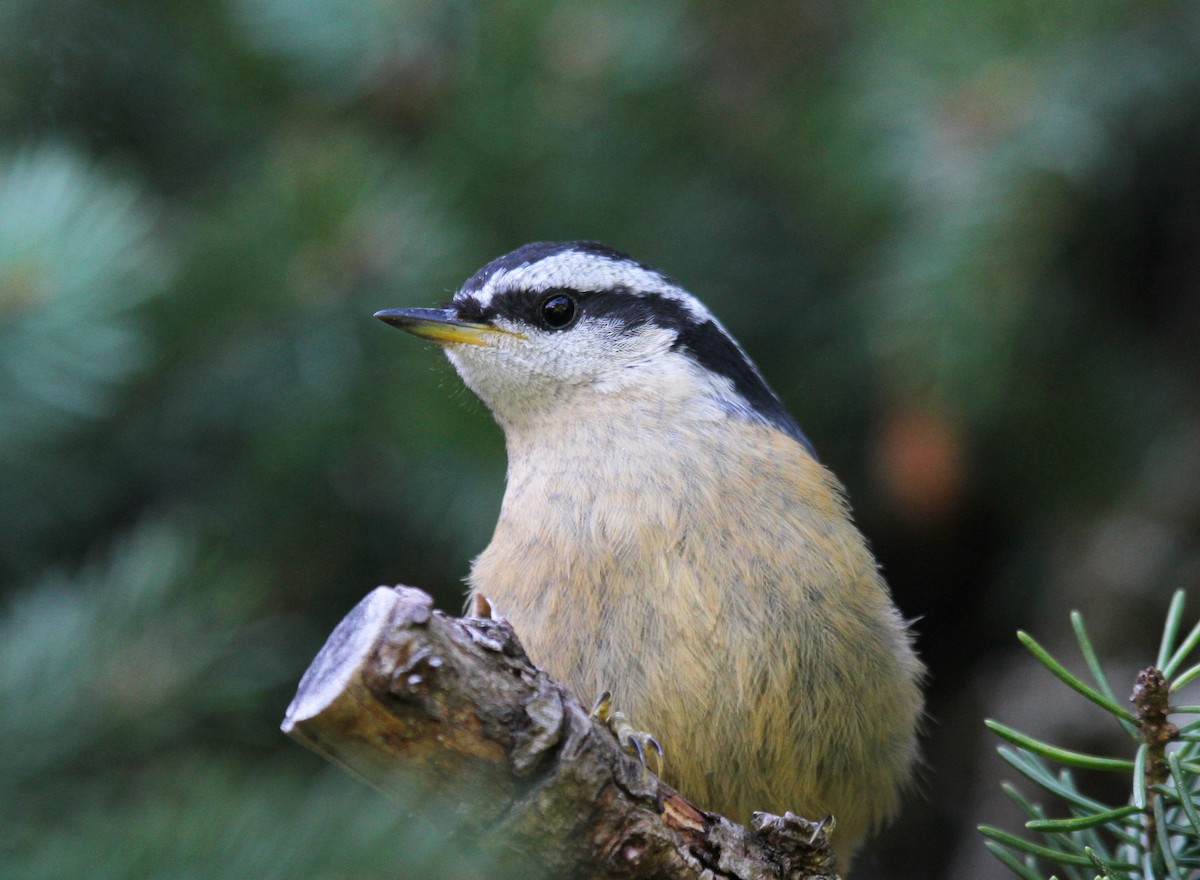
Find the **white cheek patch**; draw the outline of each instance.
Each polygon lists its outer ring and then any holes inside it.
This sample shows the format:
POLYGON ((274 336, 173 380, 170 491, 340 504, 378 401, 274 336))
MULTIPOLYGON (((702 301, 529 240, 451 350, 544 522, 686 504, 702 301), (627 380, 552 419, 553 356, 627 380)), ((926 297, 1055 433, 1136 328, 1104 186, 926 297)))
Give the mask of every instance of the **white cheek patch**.
POLYGON ((609 351, 616 355, 616 359, 625 369, 641 366, 668 353, 678 337, 675 332, 650 323, 632 330, 617 322, 602 322, 612 324, 606 340, 610 347, 609 351))
POLYGON ((676 338, 675 332, 650 324, 632 329, 621 322, 609 319, 585 319, 570 330, 559 333, 530 335, 526 340, 514 341, 505 347, 529 369, 570 384, 578 383, 602 385, 632 381, 632 371, 660 357, 668 351, 676 338))
MULTIPOLYGON (((468 385, 483 396, 482 388, 489 388, 492 397, 518 397, 528 393, 543 393, 546 385, 569 386, 589 385, 599 390, 611 390, 639 383, 653 383, 654 379, 646 374, 647 369, 654 371, 677 339, 676 332, 649 323, 635 329, 615 320, 584 318, 572 329, 558 333, 527 333, 522 338, 508 337, 485 349, 456 345, 446 346, 446 352, 468 385)), ((499 317, 495 324, 502 329, 517 328, 515 323, 499 317)))
POLYGON ((469 296, 486 310, 495 296, 513 290, 536 292, 561 287, 587 292, 624 288, 636 293, 653 294, 681 303, 698 323, 711 320, 713 316, 698 300, 654 271, 643 268, 631 262, 616 260, 598 254, 579 251, 564 251, 516 268, 497 270, 478 290, 468 294, 459 294, 456 298, 469 296))

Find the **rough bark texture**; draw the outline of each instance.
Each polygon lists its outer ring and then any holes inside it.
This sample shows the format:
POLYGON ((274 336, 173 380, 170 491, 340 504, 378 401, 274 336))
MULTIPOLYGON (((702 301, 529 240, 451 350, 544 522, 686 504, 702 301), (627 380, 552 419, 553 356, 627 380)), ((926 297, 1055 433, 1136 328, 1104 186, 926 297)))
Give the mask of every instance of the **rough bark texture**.
POLYGON ((473 806, 465 821, 473 840, 507 853, 517 853, 550 876, 566 878, 833 878, 833 855, 821 826, 792 815, 756 814, 749 829, 698 809, 620 749, 613 734, 558 684, 530 663, 510 626, 502 619, 449 617, 433 609, 430 597, 415 589, 379 587, 366 597, 338 626, 304 676, 282 726, 286 733, 383 791, 410 791, 398 781, 416 778, 473 806))

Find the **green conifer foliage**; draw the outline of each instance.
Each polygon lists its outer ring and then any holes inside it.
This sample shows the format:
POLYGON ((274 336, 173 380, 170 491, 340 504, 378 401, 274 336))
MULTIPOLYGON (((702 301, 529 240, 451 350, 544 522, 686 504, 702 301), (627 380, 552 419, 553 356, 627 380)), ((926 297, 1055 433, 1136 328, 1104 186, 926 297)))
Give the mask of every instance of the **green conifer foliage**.
POLYGON ((1020 878, 1042 880, 1049 871, 1072 880, 1086 880, 1098 876, 1110 880, 1144 880, 1193 878, 1200 867, 1200 766, 1198 751, 1200 721, 1186 718, 1200 714, 1200 706, 1178 704, 1180 693, 1200 675, 1195 650, 1200 643, 1200 623, 1179 639, 1185 593, 1178 591, 1169 610, 1156 662, 1139 672, 1130 699, 1119 703, 1078 611, 1071 615, 1076 636, 1094 684, 1071 672, 1025 632, 1017 636, 1042 665, 1078 694, 1102 708, 1131 740, 1127 755, 1104 756, 1063 749, 990 719, 986 726, 1012 745, 999 748, 1004 761, 1039 789, 1040 796, 1065 805, 1068 815, 1059 815, 1006 782, 1003 791, 1029 818, 1025 825, 1038 839, 1017 836, 992 826, 980 826, 989 850, 1020 878), (1076 771, 1124 774, 1128 779, 1128 800, 1112 805, 1088 795, 1079 783, 1076 771))

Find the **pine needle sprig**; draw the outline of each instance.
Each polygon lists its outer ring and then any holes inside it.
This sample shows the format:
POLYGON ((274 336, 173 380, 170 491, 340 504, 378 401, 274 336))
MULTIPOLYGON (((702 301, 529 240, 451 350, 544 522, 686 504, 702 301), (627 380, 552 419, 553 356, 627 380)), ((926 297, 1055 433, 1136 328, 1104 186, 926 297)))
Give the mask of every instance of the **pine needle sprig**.
POLYGON ((1028 816, 1024 827, 1041 839, 1028 839, 988 825, 980 826, 987 849, 1020 878, 1059 876, 1073 880, 1100 877, 1112 880, 1189 880, 1200 876, 1200 785, 1200 718, 1177 725, 1172 717, 1200 714, 1200 705, 1170 706, 1169 697, 1200 674, 1200 663, 1186 665, 1200 643, 1200 622, 1181 637, 1185 595, 1181 590, 1171 597, 1154 665, 1138 672, 1127 707, 1118 701, 1080 615, 1072 611, 1071 622, 1091 683, 1071 671, 1028 633, 1018 632, 1018 639, 1049 672, 1081 696, 1098 706, 1138 745, 1131 755, 1092 754, 1064 748, 1028 735, 998 721, 987 719, 985 725, 1011 745, 999 747, 999 755, 1042 793, 1065 802, 1069 816, 1051 816, 1040 803, 1005 782, 1002 790, 1028 816), (1126 804, 1106 804, 1080 792, 1071 770, 1129 773, 1129 797, 1126 804), (1049 765, 1061 765, 1057 773, 1049 765))

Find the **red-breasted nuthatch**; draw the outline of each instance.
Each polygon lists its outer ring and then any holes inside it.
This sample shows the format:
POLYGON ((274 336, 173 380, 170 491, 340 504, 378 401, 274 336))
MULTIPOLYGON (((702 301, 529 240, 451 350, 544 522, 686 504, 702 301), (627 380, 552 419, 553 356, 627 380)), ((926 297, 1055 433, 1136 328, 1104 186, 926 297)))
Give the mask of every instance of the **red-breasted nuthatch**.
POLYGON ((469 588, 511 621, 533 660, 583 698, 611 689, 615 705, 667 746, 664 778, 700 806, 745 822, 754 809, 836 818, 834 841, 843 871, 865 834, 894 813, 915 761, 922 672, 908 630, 850 513, 840 485, 741 348, 703 304, 663 274, 599 243, 532 243, 490 263, 469 279, 445 308, 382 310, 377 318, 441 345, 465 382, 486 403, 505 434, 508 457, 507 487, 492 542, 473 563, 469 588))

